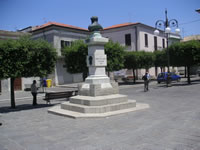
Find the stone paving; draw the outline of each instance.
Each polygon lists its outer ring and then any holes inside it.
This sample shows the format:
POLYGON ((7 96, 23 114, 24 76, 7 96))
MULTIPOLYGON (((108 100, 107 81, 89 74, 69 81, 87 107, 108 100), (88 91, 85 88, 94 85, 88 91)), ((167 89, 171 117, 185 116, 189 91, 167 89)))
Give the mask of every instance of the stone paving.
MULTIPOLYGON (((53 101, 52 105, 47 105, 42 101, 42 97, 39 98, 39 105, 35 107, 31 107, 31 99, 26 101, 26 99, 16 102, 18 107, 14 110, 6 108, 9 106, 9 102, 5 101, 0 101, 0 120, 3 124, 0 127, 0 150, 200 150, 200 81, 199 79, 188 85, 183 81, 179 83, 173 83, 173 87, 166 88, 164 84, 159 84, 151 83, 149 92, 143 92, 143 85, 132 85, 120 87, 120 93, 128 95, 129 98, 137 100, 137 102, 148 103, 151 107, 148 109, 110 117, 97 119, 72 119, 47 113, 47 110, 54 105, 64 101, 63 99, 53 101)), ((1 100, 3 95, 1 95, 0 100, 1 100)))

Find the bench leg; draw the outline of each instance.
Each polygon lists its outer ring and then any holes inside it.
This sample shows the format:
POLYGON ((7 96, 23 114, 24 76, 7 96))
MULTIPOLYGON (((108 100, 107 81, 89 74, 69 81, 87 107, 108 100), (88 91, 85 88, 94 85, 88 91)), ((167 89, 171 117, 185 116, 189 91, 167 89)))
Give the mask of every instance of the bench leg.
POLYGON ((51 104, 49 99, 48 101, 47 99, 46 104, 51 104))

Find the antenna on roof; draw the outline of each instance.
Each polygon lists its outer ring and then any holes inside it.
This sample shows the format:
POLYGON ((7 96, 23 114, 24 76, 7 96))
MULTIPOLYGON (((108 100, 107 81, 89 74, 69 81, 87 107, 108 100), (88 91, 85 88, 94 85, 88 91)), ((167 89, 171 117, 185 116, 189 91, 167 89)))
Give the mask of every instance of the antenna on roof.
POLYGON ((18 30, 17 26, 14 26, 14 30, 17 31, 18 31, 18 30))
POLYGON ((47 19, 44 17, 43 19, 44 23, 47 23, 47 19))
POLYGON ((129 23, 132 23, 132 13, 130 12, 129 11, 128 15, 129 19, 128 17, 129 20, 129 23))

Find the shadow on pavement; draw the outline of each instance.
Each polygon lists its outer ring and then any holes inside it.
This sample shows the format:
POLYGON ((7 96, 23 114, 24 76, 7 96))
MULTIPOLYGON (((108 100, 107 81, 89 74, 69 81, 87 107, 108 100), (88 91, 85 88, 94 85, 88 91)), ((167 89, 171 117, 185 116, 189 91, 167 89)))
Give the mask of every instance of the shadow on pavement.
POLYGON ((133 85, 144 84, 144 82, 142 81, 136 81, 136 83, 129 81, 131 82, 118 82, 118 84, 119 86, 124 85, 133 85))
MULTIPOLYGON (((175 82, 175 81, 171 83, 171 86, 189 86, 193 85, 200 84, 200 79, 194 79, 196 80, 191 80, 191 82, 189 85, 187 81, 181 82, 183 81, 177 82, 175 82)), ((162 84, 157 84, 159 88, 160 87, 166 87, 166 83, 160 83, 162 84)), ((170 87, 170 86, 169 85, 169 87, 170 87)))
POLYGON ((23 104, 21 105, 17 105, 16 108, 12 108, 8 106, 0 107, 0 113, 8 113, 13 112, 24 111, 34 109, 38 109, 48 107, 50 107, 56 104, 39 104, 35 106, 33 106, 29 104, 23 104))

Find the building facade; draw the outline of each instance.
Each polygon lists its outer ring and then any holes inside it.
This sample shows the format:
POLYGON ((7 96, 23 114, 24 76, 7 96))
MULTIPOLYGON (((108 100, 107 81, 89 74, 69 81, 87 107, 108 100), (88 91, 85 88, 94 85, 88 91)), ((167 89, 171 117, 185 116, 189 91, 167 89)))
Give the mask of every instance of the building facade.
MULTIPOLYGON (((11 39, 15 40, 20 38, 21 36, 30 35, 31 35, 30 33, 14 32, 8 31, 4 31, 0 30, 0 40, 4 40, 11 39)), ((16 78, 14 82, 14 89, 17 90, 23 90, 25 89, 27 84, 31 84, 33 80, 39 80, 39 78, 35 77, 37 78, 32 77, 34 78, 16 78)), ((4 79, 0 80, 0 93, 6 91, 10 91, 10 79, 4 79)))
MULTIPOLYGON (((165 33, 162 31, 160 31, 160 35, 156 36, 154 33, 155 28, 152 27, 141 23, 125 23, 123 24, 116 25, 109 27, 105 28, 102 32, 103 36, 108 38, 115 42, 119 42, 121 45, 126 46, 126 50, 129 51, 146 51, 153 52, 158 50, 162 50, 162 49, 167 47, 167 41, 165 33)), ((180 36, 175 34, 170 34, 169 39, 169 45, 175 42, 180 41, 180 36)), ((150 74, 154 77, 156 77, 159 72, 161 72, 161 70, 157 68, 153 67, 148 70, 150 74)), ((136 75, 140 78, 145 74, 145 70, 144 69, 141 69, 137 70, 136 75)), ((129 75, 133 75, 132 74, 129 70, 128 73, 129 75)))
POLYGON ((55 85, 59 85, 76 82, 81 82, 83 81, 82 74, 71 74, 67 72, 67 68, 65 68, 64 58, 62 55, 61 49, 65 46, 70 46, 73 41, 81 39, 84 40, 89 36, 89 31, 86 29, 81 28, 69 25, 52 22, 49 22, 41 26, 39 26, 33 30, 32 31, 32 38, 35 39, 41 38, 46 40, 53 45, 53 46, 56 50, 58 55, 58 59, 56 63, 55 69, 53 73, 46 78, 48 78, 52 79, 52 84, 55 85))
MULTIPOLYGON (((49 22, 40 26, 31 27, 31 26, 18 31, 21 32, 15 32, 10 36, 11 33, 7 33, 6 38, 0 31, 0 39, 4 39, 13 38, 17 39, 20 37, 14 35, 17 34, 23 35, 28 32, 30 33, 33 39, 42 39, 46 40, 53 45, 56 50, 58 55, 58 59, 53 73, 46 78, 52 79, 52 83, 54 86, 57 85, 68 84, 66 83, 83 82, 82 74, 70 74, 65 67, 64 58, 62 55, 61 49, 65 46, 70 46, 73 41, 81 39, 84 40, 90 35, 90 32, 86 29, 70 25, 53 22, 49 22)), ((159 36, 154 35, 155 28, 141 23, 122 23, 124 24, 112 25, 114 26, 104 28, 101 32, 102 36, 106 37, 115 42, 119 42, 123 46, 125 46, 127 51, 148 51, 152 52, 157 50, 161 50, 167 46, 167 42, 166 37, 163 31, 161 31, 159 36)), ((169 44, 175 41, 180 40, 180 36, 174 34, 170 34, 169 44)), ((28 79, 22 78, 23 81, 19 81, 22 83, 21 89, 23 90, 25 88, 25 84, 31 84, 32 79, 28 79)), ((148 70, 152 76, 155 76, 161 71, 156 68, 152 68, 148 70)), ((145 73, 145 69, 137 70, 137 76, 140 77, 145 73)), ((125 70, 128 74, 132 74, 132 71, 125 70)), ((5 85, 3 81, 4 88, 6 84, 5 85)), ((0 88, 2 89, 2 85, 0 88)))

